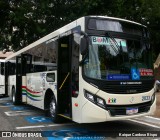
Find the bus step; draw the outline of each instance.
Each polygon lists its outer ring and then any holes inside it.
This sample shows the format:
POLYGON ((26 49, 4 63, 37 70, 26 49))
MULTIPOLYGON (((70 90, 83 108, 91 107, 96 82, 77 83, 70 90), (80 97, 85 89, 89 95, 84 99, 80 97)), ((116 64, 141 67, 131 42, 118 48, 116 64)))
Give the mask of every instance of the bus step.
POLYGON ((71 120, 70 116, 71 115, 66 113, 64 114, 57 114, 60 116, 68 119, 71 120))

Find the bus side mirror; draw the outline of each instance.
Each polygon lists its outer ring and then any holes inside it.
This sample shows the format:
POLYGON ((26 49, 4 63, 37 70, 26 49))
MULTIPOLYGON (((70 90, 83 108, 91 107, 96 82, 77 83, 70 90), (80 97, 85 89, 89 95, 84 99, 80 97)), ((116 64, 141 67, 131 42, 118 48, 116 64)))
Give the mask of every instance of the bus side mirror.
POLYGON ((87 53, 88 47, 88 41, 86 37, 82 37, 80 41, 80 49, 81 55, 85 55, 87 53))

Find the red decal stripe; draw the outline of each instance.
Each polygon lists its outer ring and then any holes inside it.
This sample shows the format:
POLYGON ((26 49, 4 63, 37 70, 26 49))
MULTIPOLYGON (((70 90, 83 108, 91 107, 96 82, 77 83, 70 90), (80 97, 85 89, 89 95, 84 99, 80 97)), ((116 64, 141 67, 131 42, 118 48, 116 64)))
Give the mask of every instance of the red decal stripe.
POLYGON ((33 94, 37 94, 41 92, 36 92, 32 91, 25 86, 22 86, 22 88, 24 88, 29 92, 33 94))

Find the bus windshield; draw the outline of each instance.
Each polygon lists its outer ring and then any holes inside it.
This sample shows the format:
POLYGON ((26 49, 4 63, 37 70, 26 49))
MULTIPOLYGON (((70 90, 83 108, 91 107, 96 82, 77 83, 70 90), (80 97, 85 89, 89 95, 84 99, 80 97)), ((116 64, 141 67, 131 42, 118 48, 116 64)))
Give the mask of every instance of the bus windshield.
POLYGON ((153 79, 153 74, 152 65, 150 61, 151 59, 151 54, 150 47, 148 43, 142 39, 138 40, 124 39, 118 38, 94 36, 90 36, 90 40, 88 56, 84 62, 84 75, 88 77, 88 78, 92 78, 104 80, 138 80, 149 79, 153 79))

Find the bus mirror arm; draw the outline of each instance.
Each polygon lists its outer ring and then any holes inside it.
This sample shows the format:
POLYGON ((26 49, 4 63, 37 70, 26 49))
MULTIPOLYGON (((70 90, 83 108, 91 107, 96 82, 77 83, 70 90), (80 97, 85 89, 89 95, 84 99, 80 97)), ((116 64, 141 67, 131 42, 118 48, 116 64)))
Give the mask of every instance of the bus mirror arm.
POLYGON ((80 49, 81 55, 85 55, 87 52, 87 43, 88 45, 87 40, 86 38, 81 38, 80 47, 80 49))
POLYGON ((87 53, 89 41, 88 36, 85 32, 81 31, 81 35, 83 35, 83 36, 80 41, 80 49, 81 55, 85 55, 87 53))

